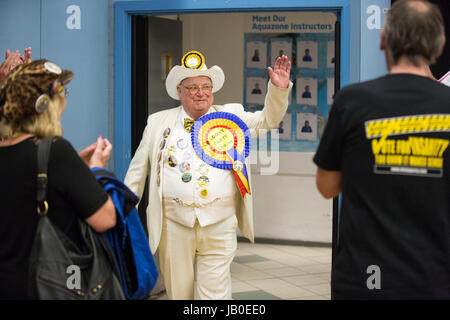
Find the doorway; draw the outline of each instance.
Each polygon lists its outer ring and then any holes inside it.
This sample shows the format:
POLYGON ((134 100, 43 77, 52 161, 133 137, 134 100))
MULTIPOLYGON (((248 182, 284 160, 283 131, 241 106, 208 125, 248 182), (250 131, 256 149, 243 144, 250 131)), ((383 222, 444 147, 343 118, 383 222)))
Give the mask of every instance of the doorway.
MULTIPOLYGON (((114 145, 114 170, 119 180, 124 178, 132 157, 132 132, 131 128, 132 120, 131 110, 132 94, 132 17, 138 15, 172 15, 200 13, 232 13, 253 11, 256 6, 261 13, 282 10, 289 12, 303 10, 335 10, 339 12, 341 24, 341 68, 340 81, 342 86, 350 83, 350 60, 351 56, 355 59, 356 51, 350 48, 351 37, 350 26, 351 19, 354 24, 358 24, 355 17, 351 18, 351 0, 332 0, 317 4, 311 9, 311 1, 297 1, 294 7, 291 0, 279 0, 275 8, 272 0, 248 0, 232 6, 222 1, 214 0, 200 4, 196 3, 189 4, 166 1, 118 1, 114 3, 114 145)), ((358 47, 354 43, 351 47, 358 47)), ((227 59, 233 59, 229 55, 227 59)))
MULTIPOLYGON (((224 70, 226 79, 223 88, 214 95, 214 104, 241 103, 248 112, 262 109, 264 101, 255 100, 256 96, 249 93, 255 81, 261 82, 261 89, 265 90, 268 79, 267 66, 273 64, 273 56, 283 49, 292 62, 291 79, 294 84, 285 123, 283 137, 280 142, 280 169, 270 177, 264 176, 258 166, 252 166, 255 196, 254 200, 255 218, 255 236, 258 241, 289 241, 293 244, 326 245, 331 243, 332 233, 332 202, 321 198, 314 185, 315 172, 313 166, 307 169, 294 163, 306 163, 318 144, 320 136, 318 132, 328 115, 331 97, 341 77, 335 80, 334 74, 339 74, 340 58, 340 40, 336 41, 335 28, 340 12, 335 10, 309 11, 265 12, 203 13, 149 16, 145 15, 132 16, 133 33, 132 60, 132 119, 131 124, 133 155, 141 139, 148 115, 161 110, 178 106, 179 102, 168 97, 165 88, 164 77, 172 65, 180 65, 182 52, 197 50, 205 55, 207 67, 218 65, 224 70), (314 99, 300 98, 296 83, 311 84, 314 99), (313 126, 313 133, 299 135, 298 123, 307 118, 313 126), (289 30, 266 30, 267 26, 286 26, 289 30), (312 61, 302 60, 305 50, 311 53, 312 61), (260 54, 259 62, 251 61, 256 49, 260 54), (284 191, 270 189, 274 185, 285 185, 284 191), (283 223, 277 223, 272 212, 277 212, 283 223), (293 25, 292 21, 303 21, 309 23, 293 25), (265 21, 282 21, 283 23, 269 24, 265 21), (303 204, 300 214, 298 208, 299 201, 303 204), (320 29, 316 33, 313 28, 320 29)), ((139 207, 140 216, 145 226, 147 193, 145 191, 139 207)), ((257 145, 257 139, 253 139, 252 144, 257 145)), ((265 93, 258 95, 264 98, 265 93)))
MULTIPOLYGON (((159 100, 167 95, 159 82, 159 89, 150 95, 150 88, 157 88, 157 84, 152 85, 150 81, 160 81, 164 74, 161 69, 170 64, 169 58, 173 57, 172 64, 179 64, 182 52, 190 50, 197 50, 201 52, 210 52, 210 46, 216 47, 213 55, 208 54, 206 64, 210 67, 217 64, 221 66, 225 65, 230 74, 223 89, 215 97, 215 103, 238 102, 244 104, 244 84, 243 70, 245 66, 242 62, 246 53, 246 43, 243 36, 237 45, 229 46, 223 44, 221 35, 211 37, 209 42, 200 40, 207 38, 213 27, 220 28, 221 22, 230 21, 236 16, 238 20, 250 13, 249 10, 235 9, 230 13, 226 13, 222 10, 210 9, 186 13, 182 10, 167 12, 171 14, 161 15, 159 10, 153 11, 151 3, 141 2, 139 6, 135 3, 116 2, 116 23, 115 77, 115 124, 116 146, 115 169, 117 176, 124 176, 130 160, 136 149, 146 123, 147 116, 162 107, 166 109, 174 106, 174 101, 165 101, 159 100), (178 58, 173 58, 178 54, 162 51, 150 58, 150 45, 144 48, 146 43, 150 44, 150 19, 164 23, 168 20, 185 22, 209 16, 214 16, 213 22, 198 25, 193 28, 195 32, 183 34, 182 45, 178 58), (151 71, 152 62, 160 67, 159 71, 151 71), (126 41, 131 33, 131 40, 129 45, 126 41), (151 103, 150 99, 154 99, 155 104, 151 103), (148 40, 141 41, 141 37, 148 40), (145 77, 146 72, 150 77, 145 77), (126 101, 132 101, 131 105, 126 101), (131 144, 126 143, 131 140, 131 144)), ((345 32, 349 25, 347 21, 343 26, 342 48, 339 53, 349 58, 349 39, 345 32)), ((348 5, 342 7, 338 6, 332 10, 337 14, 338 18, 349 17, 348 5)), ((281 7, 273 8, 269 7, 265 10, 254 14, 261 16, 276 12, 281 7)), ((227 32, 239 36, 243 31, 232 29, 239 25, 235 23, 227 32)), ((345 84, 348 80, 348 72, 344 71, 339 78, 340 82, 345 84)), ((343 70, 348 70, 349 61, 346 59, 339 64, 343 70)), ((143 202, 139 209, 141 218, 145 220, 145 206, 143 202)), ((306 8, 288 8, 289 12, 302 11, 306 8)), ((343 4, 342 0, 336 3, 343 4)), ((145 191, 144 197, 148 196, 145 191)))

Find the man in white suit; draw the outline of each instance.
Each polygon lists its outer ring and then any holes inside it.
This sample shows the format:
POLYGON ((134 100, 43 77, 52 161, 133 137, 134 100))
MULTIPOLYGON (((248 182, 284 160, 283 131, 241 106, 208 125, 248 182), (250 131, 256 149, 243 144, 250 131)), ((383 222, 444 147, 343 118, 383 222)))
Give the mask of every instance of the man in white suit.
POLYGON ((208 69, 204 63, 204 58, 199 52, 191 51, 183 57, 181 66, 175 66, 169 73, 166 80, 166 88, 170 97, 181 102, 179 107, 162 111, 150 115, 139 146, 132 160, 124 181, 138 196, 142 196, 147 176, 150 176, 149 187, 149 204, 147 208, 147 216, 150 246, 153 253, 159 248, 159 259, 167 293, 170 299, 231 299, 231 279, 230 266, 237 248, 236 229, 238 225, 242 234, 252 242, 254 241, 251 191, 243 197, 239 191, 232 170, 219 169, 204 162, 196 155, 190 137, 191 123, 206 114, 218 111, 233 113, 243 120, 251 131, 276 128, 284 116, 288 106, 288 97, 293 83, 289 81, 291 64, 286 56, 279 57, 276 61, 274 68, 268 68, 270 78, 264 109, 255 113, 245 112, 242 105, 235 103, 220 105, 213 105, 213 94, 222 88, 225 78, 221 67, 215 66, 208 69))

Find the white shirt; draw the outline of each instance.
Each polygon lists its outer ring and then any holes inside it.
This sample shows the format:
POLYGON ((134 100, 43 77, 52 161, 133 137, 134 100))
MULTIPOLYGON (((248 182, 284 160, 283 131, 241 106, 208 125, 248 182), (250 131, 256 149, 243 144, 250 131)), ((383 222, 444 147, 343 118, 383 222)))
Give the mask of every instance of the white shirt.
POLYGON ((174 128, 172 128, 163 152, 163 199, 164 211, 167 217, 189 227, 193 227, 197 218, 200 225, 205 226, 218 222, 235 214, 234 199, 238 192, 234 175, 232 170, 219 169, 209 165, 200 159, 195 152, 191 140, 191 134, 184 127, 184 119, 189 117, 183 108, 179 115, 174 128))

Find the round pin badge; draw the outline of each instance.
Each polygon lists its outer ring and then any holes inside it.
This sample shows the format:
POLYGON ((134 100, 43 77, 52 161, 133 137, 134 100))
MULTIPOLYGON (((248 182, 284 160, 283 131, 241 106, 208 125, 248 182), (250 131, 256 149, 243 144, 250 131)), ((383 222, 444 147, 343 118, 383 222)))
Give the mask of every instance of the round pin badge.
POLYGON ((166 139, 162 139, 160 145, 160 146, 161 151, 164 147, 166 143, 166 139))
POLYGON ((190 167, 191 167, 189 162, 183 161, 181 164, 180 162, 179 169, 182 173, 190 171, 190 167))
POLYGON ((44 66, 46 69, 48 71, 52 73, 58 74, 58 75, 62 73, 62 71, 60 67, 55 64, 51 62, 47 61, 44 65, 44 66))
POLYGON ((197 170, 201 175, 205 175, 208 174, 209 170, 208 165, 204 163, 202 163, 198 166, 197 170))
POLYGON ((202 187, 204 187, 208 185, 209 183, 210 182, 208 177, 206 176, 200 176, 198 179, 198 184, 202 187))
POLYGON ((176 146, 172 145, 167 148, 169 156, 170 154, 170 156, 174 156, 178 153, 177 152, 176 146))
POLYGON ((209 193, 207 189, 205 188, 206 189, 202 189, 200 192, 201 197, 205 198, 206 197, 207 197, 209 193))
POLYGON ((240 161, 235 161, 233 164, 233 170, 237 172, 241 172, 243 168, 243 163, 240 161))
POLYGON ((50 103, 50 98, 47 94, 43 94, 39 96, 39 97, 36 101, 35 106, 35 110, 39 113, 41 113, 45 111, 48 107, 50 103))
POLYGON ((184 173, 183 173, 181 178, 183 182, 187 183, 191 181, 192 177, 192 174, 190 172, 186 172, 184 173))
POLYGON ((186 151, 183 155, 182 158, 183 156, 183 160, 189 160, 191 157, 191 153, 190 153, 186 151))
POLYGON ((170 128, 166 128, 163 133, 163 137, 165 137, 165 138, 169 136, 171 131, 171 129, 170 128))
POLYGON ((205 63, 205 59, 203 55, 200 52, 196 51, 188 51, 182 58, 182 63, 183 67, 188 68, 201 70, 203 67, 205 63))
POLYGON ((178 140, 177 143, 178 148, 183 149, 185 149, 188 145, 188 141, 182 138, 178 140))
POLYGON ((168 164, 172 167, 173 167, 177 166, 178 162, 176 158, 173 156, 169 156, 168 160, 168 164))

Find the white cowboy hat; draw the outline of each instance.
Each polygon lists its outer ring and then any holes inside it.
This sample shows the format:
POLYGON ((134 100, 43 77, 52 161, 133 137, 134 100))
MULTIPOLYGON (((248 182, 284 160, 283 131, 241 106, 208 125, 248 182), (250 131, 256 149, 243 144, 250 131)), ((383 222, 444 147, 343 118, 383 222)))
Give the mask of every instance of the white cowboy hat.
POLYGON ((212 92, 214 93, 220 90, 224 84, 225 76, 223 70, 218 66, 214 66, 208 69, 204 62, 205 60, 201 53, 194 51, 190 51, 183 56, 181 66, 177 65, 172 68, 166 78, 166 89, 170 97, 179 101, 179 97, 177 87, 184 79, 192 77, 202 76, 206 76, 211 79, 213 87, 212 92))

